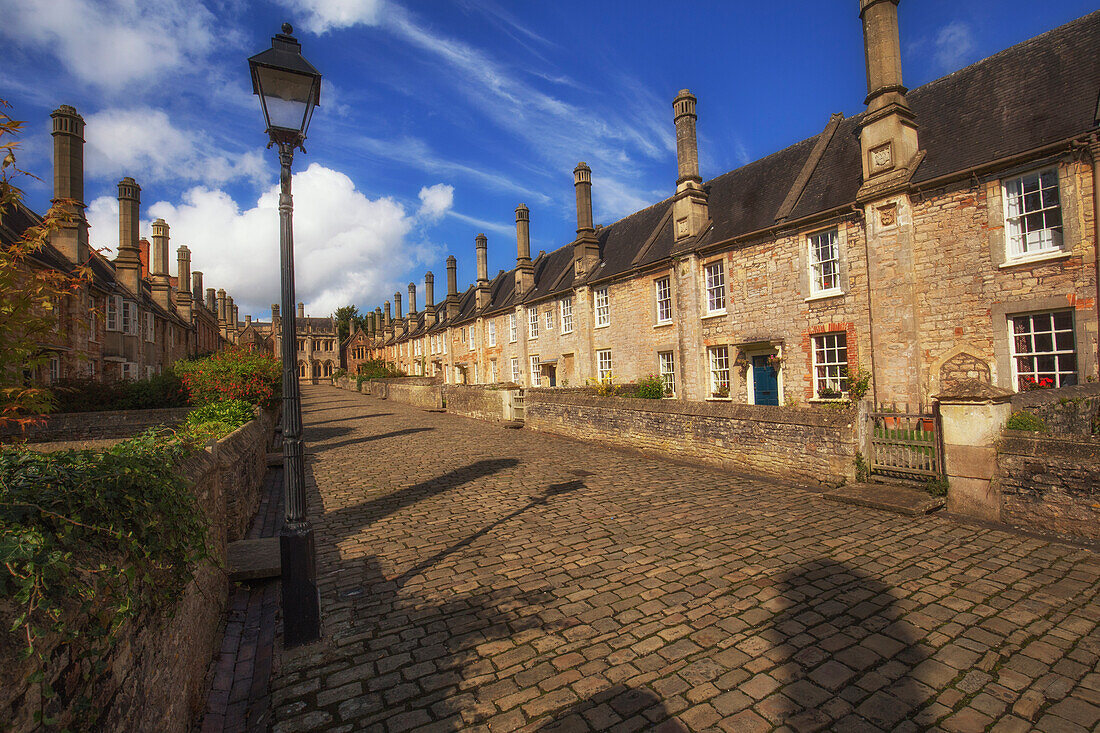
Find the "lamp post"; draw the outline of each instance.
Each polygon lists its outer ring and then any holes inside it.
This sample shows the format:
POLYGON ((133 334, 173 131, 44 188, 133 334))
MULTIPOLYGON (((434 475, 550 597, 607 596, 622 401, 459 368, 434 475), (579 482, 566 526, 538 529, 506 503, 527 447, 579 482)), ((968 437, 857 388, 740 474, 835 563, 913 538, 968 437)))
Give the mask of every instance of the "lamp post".
POLYGON ((301 44, 291 35, 293 28, 283 23, 282 32, 273 37, 271 48, 248 59, 254 92, 260 99, 270 140, 268 147, 277 146, 281 165, 279 206, 280 222, 283 402, 283 445, 285 520, 280 536, 282 606, 284 621, 284 646, 289 648, 317 640, 320 636, 320 608, 312 527, 306 515, 300 390, 297 371, 295 297, 291 182, 291 165, 295 148, 301 148, 314 109, 319 103, 320 73, 301 56, 301 44))

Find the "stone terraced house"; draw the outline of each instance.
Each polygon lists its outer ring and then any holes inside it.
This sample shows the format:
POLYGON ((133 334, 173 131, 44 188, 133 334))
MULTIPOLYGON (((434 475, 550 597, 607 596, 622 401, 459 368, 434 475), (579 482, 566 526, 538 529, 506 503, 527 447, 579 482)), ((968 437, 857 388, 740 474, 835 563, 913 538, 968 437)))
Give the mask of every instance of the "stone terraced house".
POLYGON ((517 267, 488 278, 485 235, 475 237, 476 282, 459 293, 456 259, 449 257, 447 297, 435 304, 429 272, 423 310, 410 284, 408 315, 403 315, 399 293, 367 323, 367 356, 393 362, 410 374, 441 375, 446 383, 517 383, 523 386, 576 386, 611 377, 618 383, 658 374, 674 397, 775 404, 832 400, 847 395, 849 381, 862 371, 872 374, 872 399, 926 405, 935 394, 964 378, 1016 390, 1034 381, 1059 387, 1097 378, 1097 233, 1100 12, 1091 14, 911 91, 902 86, 896 0, 861 0, 868 78, 867 110, 855 117, 831 116, 820 134, 708 181, 700 179, 696 141, 696 98, 685 89, 673 101, 678 160, 675 194, 608 226, 594 226, 591 199, 593 173, 582 161, 574 171, 578 223, 576 240, 531 259, 528 232, 530 212, 522 203, 516 208, 517 267))

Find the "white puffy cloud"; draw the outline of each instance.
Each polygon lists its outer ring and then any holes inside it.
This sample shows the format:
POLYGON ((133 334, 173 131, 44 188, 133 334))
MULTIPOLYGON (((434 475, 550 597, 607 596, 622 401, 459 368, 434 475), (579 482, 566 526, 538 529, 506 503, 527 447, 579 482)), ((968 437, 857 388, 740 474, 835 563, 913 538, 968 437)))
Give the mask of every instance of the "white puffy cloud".
POLYGON ((261 182, 270 180, 275 167, 266 164, 260 151, 237 153, 219 150, 216 144, 201 132, 185 131, 174 126, 166 111, 145 107, 125 109, 107 109, 87 116, 85 129, 87 170, 90 176, 133 176, 139 182, 169 180, 199 181, 215 185, 240 178, 261 182))
POLYGON ((453 186, 441 183, 421 188, 419 195, 421 205, 418 211, 418 216, 430 221, 438 221, 453 207, 454 191, 453 186))
MULTIPOLYGON (((401 203, 389 197, 369 198, 359 191, 347 175, 315 163, 293 176, 296 300, 306 303, 307 314, 324 317, 347 303, 372 308, 401 286, 395 278, 433 254, 432 248, 410 236, 424 221, 416 214, 410 214, 401 203)), ((204 272, 204 286, 226 289, 243 313, 266 317, 271 303, 279 301, 280 274, 278 185, 266 190, 251 208, 241 208, 226 191, 200 186, 189 189, 178 203, 157 202, 147 208, 141 232, 148 233, 148 220, 160 217, 169 222, 173 263, 177 246, 185 243, 191 251, 192 269, 204 272)), ((87 208, 93 247, 114 247, 117 240, 117 203, 108 197, 96 198, 87 208)), ((439 191, 437 184, 423 190, 439 191)))
POLYGON ((85 83, 103 89, 118 90, 132 83, 153 80, 170 71, 176 71, 205 57, 217 39, 224 44, 227 32, 222 26, 216 31, 214 15, 199 0, 50 0, 46 3, 17 0, 0 0, 0 35, 16 43, 33 43, 52 52, 70 73, 85 83))
POLYGON ((329 31, 345 28, 361 24, 366 25, 377 25, 384 5, 383 0, 282 0, 282 4, 291 10, 303 14, 300 21, 304 29, 319 35, 329 31))
POLYGON ((972 29, 969 24, 961 21, 953 21, 940 29, 936 37, 934 58, 939 67, 944 71, 950 72, 961 68, 972 59, 975 46, 972 29))

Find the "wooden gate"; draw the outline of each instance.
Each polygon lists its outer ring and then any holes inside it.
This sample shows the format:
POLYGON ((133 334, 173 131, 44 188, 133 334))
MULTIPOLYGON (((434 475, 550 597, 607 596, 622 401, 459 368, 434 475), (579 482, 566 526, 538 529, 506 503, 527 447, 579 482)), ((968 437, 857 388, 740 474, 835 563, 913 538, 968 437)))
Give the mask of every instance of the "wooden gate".
POLYGON ((871 473, 920 480, 936 479, 944 474, 941 423, 937 404, 927 411, 921 405, 916 412, 910 412, 910 406, 906 404, 903 411, 896 406, 879 405, 868 416, 870 421, 871 473))

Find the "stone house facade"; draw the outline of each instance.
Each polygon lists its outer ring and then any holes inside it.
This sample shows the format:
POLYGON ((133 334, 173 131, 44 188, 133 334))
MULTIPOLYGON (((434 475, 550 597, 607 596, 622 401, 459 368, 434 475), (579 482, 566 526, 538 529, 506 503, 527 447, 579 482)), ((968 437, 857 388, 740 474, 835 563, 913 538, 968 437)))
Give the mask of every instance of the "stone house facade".
MULTIPOLYGON (((337 331, 337 325, 334 317, 318 317, 306 316, 304 303, 298 302, 295 320, 296 340, 296 357, 299 380, 312 380, 331 377, 341 364, 341 351, 337 331)), ((271 307, 272 317, 269 340, 274 354, 278 356, 282 355, 282 319, 279 305, 274 303, 271 307)))
POLYGON ((514 382, 526 386, 575 386, 594 380, 630 381, 657 374, 677 399, 727 399, 754 404, 804 403, 845 398, 854 379, 870 376, 870 397, 880 402, 928 404, 937 393, 968 377, 1016 391, 1035 383, 1063 386, 1097 378, 1097 223, 1100 61, 1100 12, 1091 14, 912 91, 902 85, 896 0, 860 0, 868 71, 867 110, 852 118, 833 114, 820 134, 705 182, 699 177, 695 97, 685 89, 673 100, 679 169, 673 196, 606 227, 592 224, 592 171, 582 162, 574 171, 578 223, 576 240, 551 252, 530 256, 527 206, 516 207, 517 267, 488 279, 485 235, 475 237, 476 280, 464 293, 457 290, 457 261, 449 257, 447 298, 436 304, 429 284, 424 310, 417 311, 412 289, 407 317, 386 303, 367 330, 371 356, 395 363, 410 374, 440 375, 448 383, 514 382))

